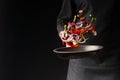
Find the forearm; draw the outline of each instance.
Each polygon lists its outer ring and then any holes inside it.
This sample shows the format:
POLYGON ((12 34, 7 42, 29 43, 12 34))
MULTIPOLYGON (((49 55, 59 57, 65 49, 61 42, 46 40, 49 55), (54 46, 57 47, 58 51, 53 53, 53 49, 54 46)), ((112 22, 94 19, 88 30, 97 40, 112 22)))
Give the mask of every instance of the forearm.
POLYGON ((59 33, 62 29, 63 31, 63 27, 66 23, 67 24, 68 21, 72 20, 73 13, 72 9, 72 5, 71 0, 63 0, 63 3, 60 11, 57 18, 57 29, 59 33))

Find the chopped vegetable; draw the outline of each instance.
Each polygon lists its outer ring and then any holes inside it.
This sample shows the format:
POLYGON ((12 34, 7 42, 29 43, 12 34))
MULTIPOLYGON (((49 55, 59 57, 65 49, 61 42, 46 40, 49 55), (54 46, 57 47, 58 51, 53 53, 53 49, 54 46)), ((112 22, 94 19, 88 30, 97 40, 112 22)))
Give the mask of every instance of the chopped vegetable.
POLYGON ((93 33, 93 36, 96 36, 97 34, 94 23, 93 22, 97 19, 95 18, 94 18, 93 14, 90 14, 89 16, 91 20, 87 20, 86 16, 80 16, 85 13, 84 12, 83 10, 79 10, 78 12, 79 13, 75 15, 73 21, 74 22, 67 22, 69 23, 64 25, 64 30, 59 33, 60 38, 61 38, 63 46, 64 45, 66 45, 66 47, 73 47, 74 48, 79 47, 79 44, 82 44, 86 42, 89 38, 90 37, 85 37, 87 33, 88 35, 89 32, 93 33))

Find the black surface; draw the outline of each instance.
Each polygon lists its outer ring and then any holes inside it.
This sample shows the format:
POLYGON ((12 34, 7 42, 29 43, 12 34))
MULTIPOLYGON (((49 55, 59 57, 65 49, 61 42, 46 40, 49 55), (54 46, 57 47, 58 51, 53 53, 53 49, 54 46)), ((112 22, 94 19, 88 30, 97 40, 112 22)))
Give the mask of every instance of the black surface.
POLYGON ((56 17, 59 9, 60 1, 52 0, 54 1, 48 1, 32 0, 0 0, 0 80, 65 80, 67 69, 67 63, 69 62, 56 58, 53 54, 52 49, 56 47, 60 44, 61 45, 60 41, 58 38, 56 28, 56 17))

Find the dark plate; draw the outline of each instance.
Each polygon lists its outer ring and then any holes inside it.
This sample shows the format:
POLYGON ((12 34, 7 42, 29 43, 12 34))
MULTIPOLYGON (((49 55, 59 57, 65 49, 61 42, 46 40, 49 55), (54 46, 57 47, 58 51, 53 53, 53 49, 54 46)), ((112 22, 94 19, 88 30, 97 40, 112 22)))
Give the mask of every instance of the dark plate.
POLYGON ((80 45, 80 47, 76 48, 69 47, 65 47, 57 48, 53 50, 54 53, 61 58, 66 59, 70 59, 81 58, 93 56, 101 52, 99 51, 102 51, 103 47, 104 46, 98 45, 80 45))

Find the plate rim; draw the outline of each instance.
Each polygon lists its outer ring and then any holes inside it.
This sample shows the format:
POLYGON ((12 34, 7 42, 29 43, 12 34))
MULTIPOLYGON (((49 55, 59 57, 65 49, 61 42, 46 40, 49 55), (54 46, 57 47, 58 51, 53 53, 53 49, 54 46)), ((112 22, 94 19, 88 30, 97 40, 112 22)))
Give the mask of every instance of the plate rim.
MULTIPOLYGON (((70 51, 64 52, 66 51, 62 52, 61 50, 61 52, 56 50, 60 49, 71 48, 73 47, 61 47, 53 49, 53 52, 58 53, 65 54, 65 53, 70 54, 74 53, 72 54, 79 53, 86 53, 98 51, 103 49, 103 46, 101 45, 80 45, 83 46, 96 46, 101 47, 99 49, 87 51, 80 51, 82 52, 78 51, 73 51, 75 52, 70 51)), ((78 48, 79 48, 79 47, 78 46, 78 48)))

